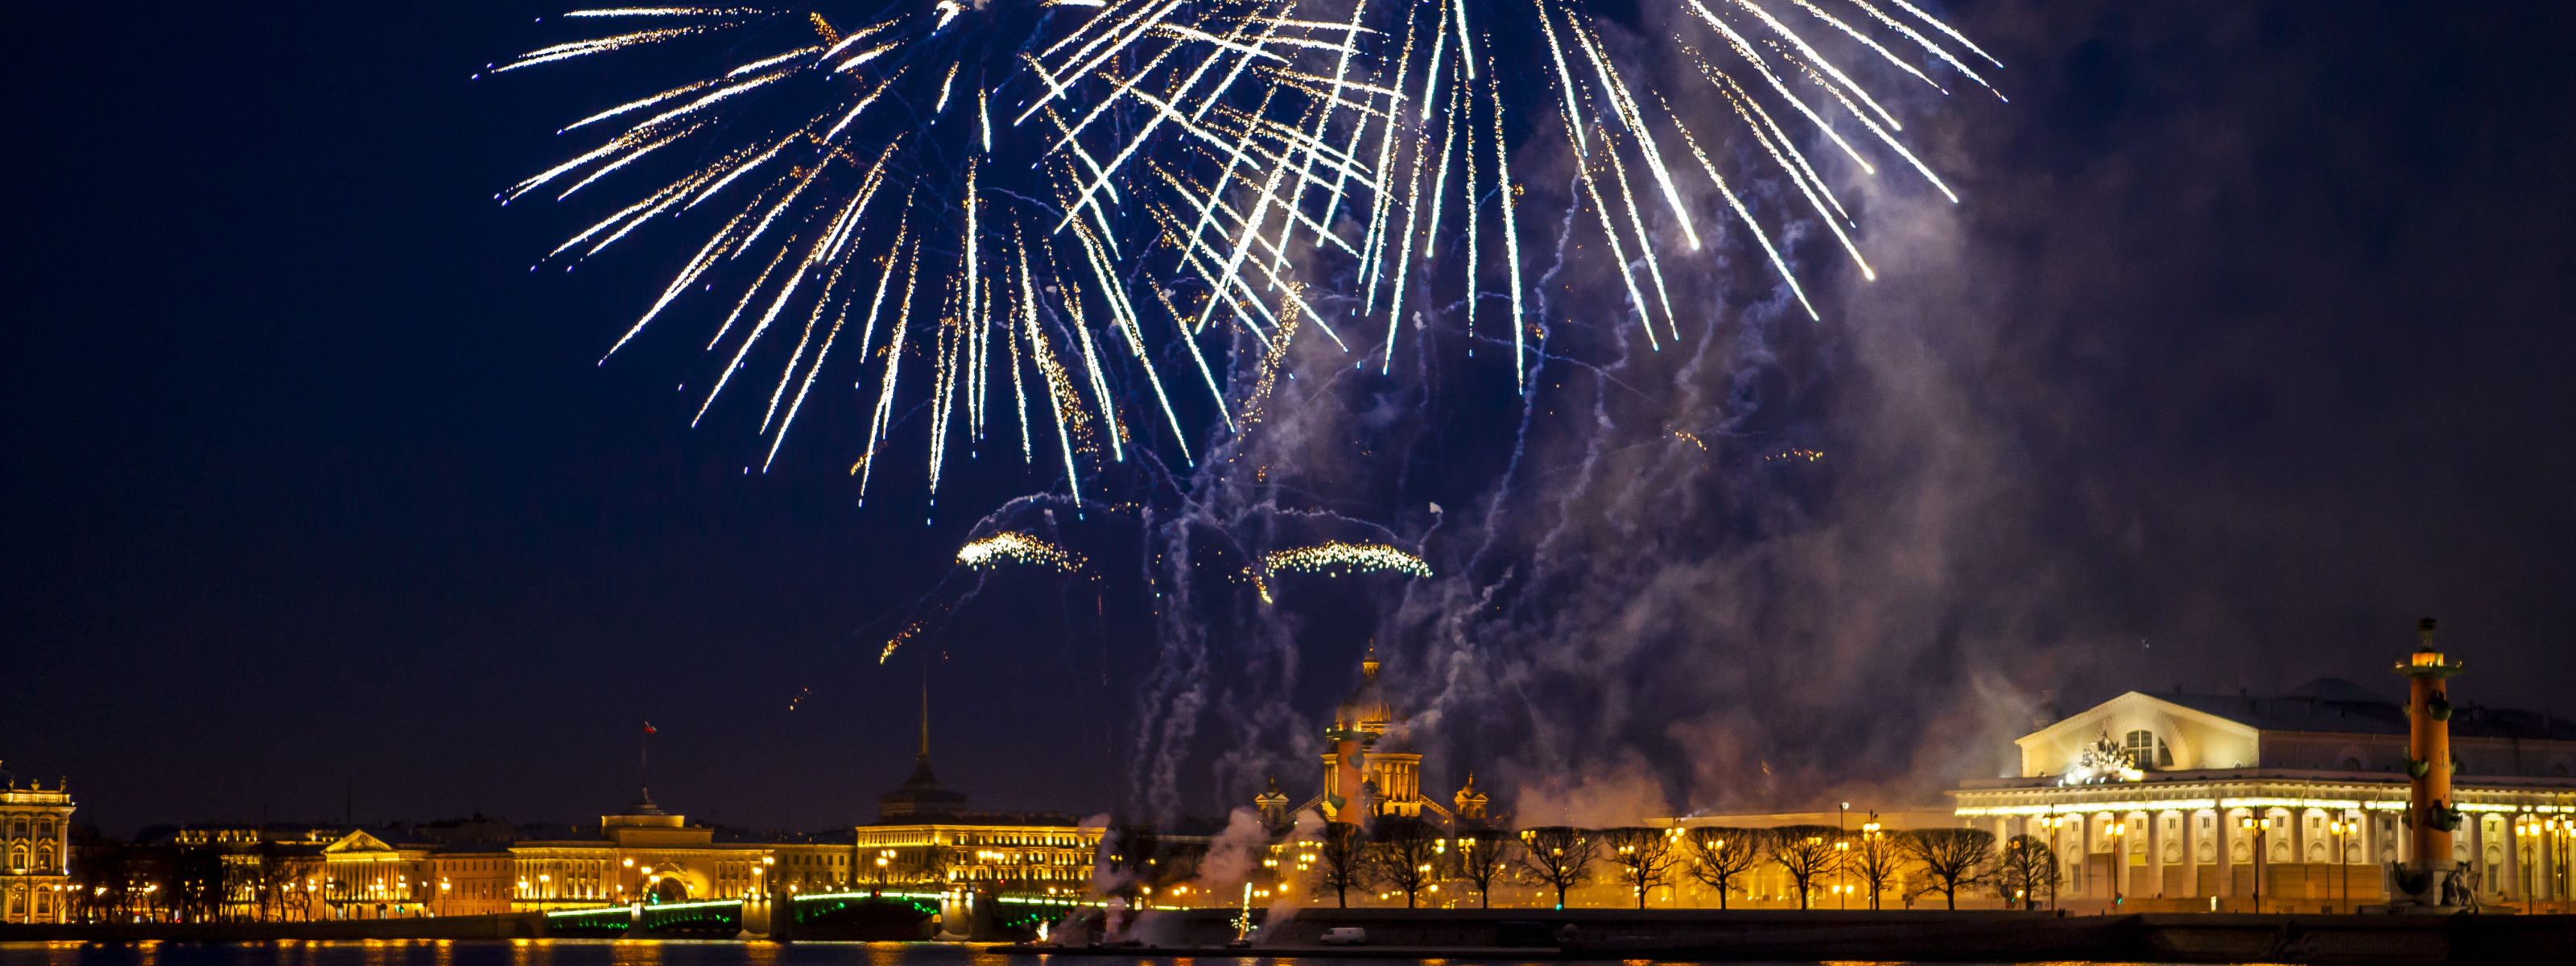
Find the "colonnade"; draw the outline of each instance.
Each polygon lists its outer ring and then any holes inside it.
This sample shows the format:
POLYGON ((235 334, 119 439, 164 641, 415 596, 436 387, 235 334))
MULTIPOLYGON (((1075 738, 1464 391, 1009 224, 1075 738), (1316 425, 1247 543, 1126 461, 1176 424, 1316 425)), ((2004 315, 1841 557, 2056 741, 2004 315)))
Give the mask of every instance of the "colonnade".
MULTIPOLYGON (((2219 807, 2188 809, 2105 809, 1991 816, 1988 820, 2000 843, 2025 833, 2048 843, 2061 861, 2060 897, 2089 900, 2255 898, 2257 869, 2262 871, 2261 899, 2333 904, 2381 901, 2381 867, 2410 858, 2399 812, 2386 808, 2221 802, 2219 807)), ((2565 901, 2570 898, 2569 859, 2576 835, 2544 828, 2552 817, 2561 831, 2576 826, 2576 815, 2473 811, 2454 837, 2454 860, 2478 870, 2481 894, 2489 900, 2565 901)))

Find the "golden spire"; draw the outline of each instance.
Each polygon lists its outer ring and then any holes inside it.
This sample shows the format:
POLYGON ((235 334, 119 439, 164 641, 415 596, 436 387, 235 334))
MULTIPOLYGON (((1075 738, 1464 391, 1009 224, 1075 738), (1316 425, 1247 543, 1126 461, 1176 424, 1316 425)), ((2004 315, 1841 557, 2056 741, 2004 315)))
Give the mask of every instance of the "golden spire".
POLYGON ((1369 641, 1367 652, 1361 665, 1365 679, 1373 680, 1377 677, 1380 667, 1380 663, 1376 657, 1374 647, 1374 638, 1369 641))

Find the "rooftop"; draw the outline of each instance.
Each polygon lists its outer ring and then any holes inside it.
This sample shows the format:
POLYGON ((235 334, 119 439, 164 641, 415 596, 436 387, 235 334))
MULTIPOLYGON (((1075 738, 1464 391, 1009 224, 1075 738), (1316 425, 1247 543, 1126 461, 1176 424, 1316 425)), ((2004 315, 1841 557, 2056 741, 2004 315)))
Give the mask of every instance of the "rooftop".
MULTIPOLYGON (((2409 727, 2404 705, 2351 682, 2333 678, 2320 678, 2280 696, 2194 694, 2175 692, 2148 696, 2262 730, 2393 735, 2407 735, 2409 727)), ((2472 703, 2459 707, 2448 723, 2453 737, 2576 741, 2576 722, 2530 710, 2487 707, 2472 703)))

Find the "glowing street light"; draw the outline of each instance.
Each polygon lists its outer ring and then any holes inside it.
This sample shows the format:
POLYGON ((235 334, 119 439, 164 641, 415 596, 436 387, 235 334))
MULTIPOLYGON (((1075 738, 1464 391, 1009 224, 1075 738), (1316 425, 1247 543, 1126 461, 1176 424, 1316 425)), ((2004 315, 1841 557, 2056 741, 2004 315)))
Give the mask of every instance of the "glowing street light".
POLYGON ((2253 894, 2256 914, 2261 912, 2261 889, 2263 877, 2265 839, 2270 823, 2268 816, 2259 818, 2250 816, 2240 819, 2240 828, 2251 831, 2253 835, 2254 868, 2253 881, 2253 894))

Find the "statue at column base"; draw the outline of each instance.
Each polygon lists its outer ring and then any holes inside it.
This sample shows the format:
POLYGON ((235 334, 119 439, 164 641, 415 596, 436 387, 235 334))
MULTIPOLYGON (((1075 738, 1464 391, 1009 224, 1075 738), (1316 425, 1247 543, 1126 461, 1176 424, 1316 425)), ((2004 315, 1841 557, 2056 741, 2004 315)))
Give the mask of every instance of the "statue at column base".
POLYGON ((2388 912, 2399 914, 2454 914, 2477 911, 2475 873, 2447 859, 2423 862, 2403 863, 2390 862, 2385 868, 2384 882, 2389 901, 2385 907, 2388 912))

